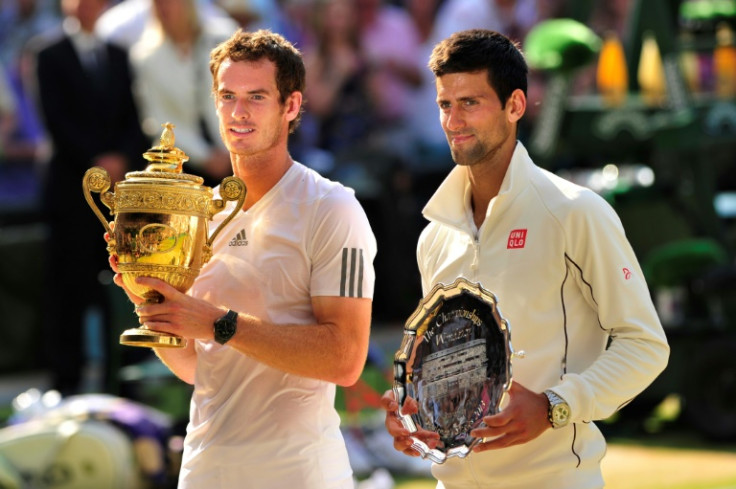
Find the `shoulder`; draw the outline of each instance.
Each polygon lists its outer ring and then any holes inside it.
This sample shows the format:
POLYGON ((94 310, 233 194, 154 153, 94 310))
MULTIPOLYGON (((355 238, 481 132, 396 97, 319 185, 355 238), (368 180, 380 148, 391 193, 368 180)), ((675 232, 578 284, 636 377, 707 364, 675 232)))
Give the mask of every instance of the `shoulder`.
POLYGON ((301 214, 305 216, 305 222, 315 233, 330 236, 344 234, 358 236, 367 236, 372 235, 372 227, 363 208, 352 189, 322 176, 317 172, 299 164, 297 178, 293 179, 290 188, 286 188, 284 194, 295 202, 295 206, 302 210, 301 214))
POLYGON ((605 212, 613 212, 612 207, 604 198, 589 188, 579 185, 541 168, 534 166, 531 175, 532 186, 543 205, 553 214, 561 216, 572 213, 605 212))
POLYGON ((586 249, 595 243, 600 243, 601 237, 611 241, 617 240, 619 236, 624 236, 624 229, 618 215, 612 206, 600 195, 588 188, 576 184, 542 169, 538 169, 537 173, 532 179, 532 187, 538 200, 539 216, 546 215, 551 226, 555 227, 565 236, 572 253, 580 249, 586 249))
POLYGON ((48 56, 68 48, 72 47, 69 39, 64 33, 60 27, 47 32, 36 35, 29 40, 25 48, 27 52, 40 57, 43 56, 48 56))
POLYGON ((348 202, 357 201, 353 190, 338 182, 330 180, 317 172, 295 161, 295 166, 294 171, 296 174, 290 181, 284 193, 284 198, 294 201, 298 201, 309 203, 339 204, 348 202))
POLYGON ((420 256, 430 256, 435 257, 451 248, 449 246, 463 235, 461 231, 442 223, 435 221, 430 221, 421 232, 417 241, 417 251, 420 256))

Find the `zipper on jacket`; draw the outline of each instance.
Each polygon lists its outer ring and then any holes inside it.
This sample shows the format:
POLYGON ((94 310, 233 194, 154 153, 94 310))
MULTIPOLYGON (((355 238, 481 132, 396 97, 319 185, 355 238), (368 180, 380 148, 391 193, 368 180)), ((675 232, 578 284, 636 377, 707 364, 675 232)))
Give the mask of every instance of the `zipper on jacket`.
POLYGON ((471 268, 474 272, 478 270, 479 266, 480 256, 479 258, 480 252, 480 241, 477 232, 473 237, 473 259, 471 264, 471 268))

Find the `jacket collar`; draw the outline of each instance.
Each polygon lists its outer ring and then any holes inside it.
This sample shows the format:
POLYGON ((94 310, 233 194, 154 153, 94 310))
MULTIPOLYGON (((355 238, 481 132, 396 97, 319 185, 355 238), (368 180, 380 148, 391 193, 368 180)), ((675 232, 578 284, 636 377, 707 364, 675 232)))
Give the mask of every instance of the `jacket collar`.
MULTIPOLYGON (((470 184, 467 167, 456 166, 451 171, 424 207, 422 212, 425 218, 431 221, 436 221, 463 230, 469 231, 473 229, 470 208, 470 184)), ((526 149, 521 142, 517 142, 510 164, 500 188, 498 196, 494 197, 489 205, 486 217, 490 214, 497 201, 504 200, 519 193, 526 185, 528 181, 528 170, 533 163, 526 149)))

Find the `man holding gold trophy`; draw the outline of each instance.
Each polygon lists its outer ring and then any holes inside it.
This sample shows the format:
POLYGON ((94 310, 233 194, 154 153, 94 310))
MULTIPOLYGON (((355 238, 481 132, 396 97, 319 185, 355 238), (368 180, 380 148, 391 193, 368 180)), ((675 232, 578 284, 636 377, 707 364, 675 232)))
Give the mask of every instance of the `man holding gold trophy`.
MULTIPOLYGON (((153 349, 174 374, 194 387, 179 483, 179 489, 285 488, 353 488, 353 478, 334 405, 335 385, 352 385, 360 377, 367 355, 374 281, 375 239, 367 219, 353 192, 292 160, 287 149, 288 134, 299 124, 306 72, 299 52, 281 36, 264 30, 251 33, 239 31, 212 51, 210 66, 220 134, 231 155, 234 174, 244 182, 247 190, 242 210, 226 223, 212 244, 212 257, 205 263, 190 289, 184 293, 165 281, 145 276, 135 277, 135 284, 153 290, 164 299, 157 303, 133 293, 125 283, 117 255, 110 257, 116 283, 126 290, 145 329, 185 339, 180 345, 162 345, 153 349)), ((231 201, 223 212, 214 217, 213 224, 221 224, 237 203, 231 201)))
MULTIPOLYGON (((593 421, 607 418, 644 390, 666 366, 669 348, 637 259, 612 208, 599 195, 538 168, 517 138, 517 126, 526 109, 527 64, 517 45, 501 34, 483 29, 458 32, 436 45, 428 63, 435 76, 440 119, 456 165, 422 211, 429 222, 419 239, 417 256, 424 294, 446 292, 458 278, 480 284, 496 296, 507 320, 497 321, 506 329, 511 324, 511 343, 524 357, 513 362, 513 379, 507 387, 508 401, 496 412, 485 416, 468 434, 474 442, 469 453, 435 460, 431 470, 442 489, 499 488, 591 489, 604 487, 600 464, 606 450, 605 440, 593 421)), ((429 425, 417 430, 405 417, 421 411, 428 402, 406 397, 402 386, 382 396, 386 425, 396 449, 411 456, 425 455, 444 441, 429 425)), ((409 379, 406 371, 397 371, 398 380, 409 379)))

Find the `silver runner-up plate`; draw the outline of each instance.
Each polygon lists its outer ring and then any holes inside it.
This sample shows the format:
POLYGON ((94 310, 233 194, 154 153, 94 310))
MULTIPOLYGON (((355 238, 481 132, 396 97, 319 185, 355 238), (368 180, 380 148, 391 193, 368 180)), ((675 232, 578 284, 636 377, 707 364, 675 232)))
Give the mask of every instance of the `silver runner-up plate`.
POLYGON ((482 439, 469 436, 472 430, 483 425, 483 417, 497 413, 512 381, 511 368, 512 351, 509 324, 500 314, 495 295, 482 286, 459 277, 452 285, 437 284, 421 302, 405 324, 402 342, 394 357, 394 377, 393 392, 399 404, 397 415, 406 429, 413 433, 423 430, 434 432, 440 436, 436 448, 431 448, 417 436, 412 436, 414 442, 411 446, 423 457, 441 465, 450 457, 465 458, 482 439), (418 413, 404 414, 404 407, 409 396, 418 403, 418 413))

